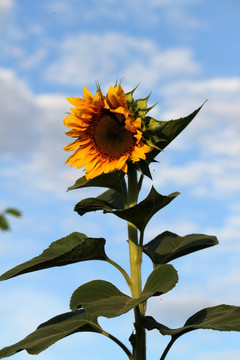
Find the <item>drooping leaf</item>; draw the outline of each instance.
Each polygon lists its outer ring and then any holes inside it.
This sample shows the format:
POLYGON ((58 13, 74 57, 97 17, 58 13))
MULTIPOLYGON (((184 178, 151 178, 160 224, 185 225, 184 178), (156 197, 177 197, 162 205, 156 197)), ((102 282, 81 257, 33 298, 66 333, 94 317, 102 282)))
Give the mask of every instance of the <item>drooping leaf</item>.
POLYGON ((158 329, 162 335, 170 335, 178 337, 188 332, 199 329, 209 329, 223 331, 240 331, 240 307, 229 305, 224 304, 216 306, 202 309, 202 310, 196 313, 187 320, 183 327, 175 329, 171 329, 162 324, 158 323, 155 319, 150 316, 144 317, 142 321, 145 327, 149 330, 158 329))
POLYGON ((82 188, 87 187, 103 187, 113 189, 117 191, 118 191, 121 195, 123 191, 124 173, 121 171, 115 171, 106 174, 102 174, 92 179, 88 180, 87 181, 85 176, 84 176, 80 178, 76 181, 74 185, 68 188, 68 192, 70 190, 82 188))
POLYGON ((120 194, 116 191, 112 189, 109 189, 97 197, 95 198, 87 198, 82 200, 78 203, 75 205, 74 210, 75 211, 81 216, 89 212, 100 210, 104 210, 105 211, 115 209, 123 209, 124 207, 124 203, 122 198, 120 194))
POLYGON ((87 213, 88 212, 100 210, 109 210, 111 211, 114 207, 111 206, 113 205, 104 200, 96 198, 89 198, 81 200, 79 203, 78 203, 75 205, 74 210, 75 211, 81 216, 87 213))
POLYGON ((145 122, 144 134, 143 134, 147 144, 157 147, 147 154, 147 159, 150 164, 153 160, 159 153, 161 151, 167 146, 186 128, 195 117, 201 109, 205 103, 203 103, 200 107, 189 115, 185 117, 174 120, 166 121, 158 121, 149 117, 146 117, 145 122))
POLYGON ((52 243, 49 248, 45 250, 38 256, 11 269, 0 276, 0 281, 4 280, 26 273, 44 269, 57 266, 61 266, 83 261, 90 260, 106 260, 107 258, 104 248, 105 243, 105 239, 101 238, 89 238, 85 235, 80 233, 75 232, 63 238, 52 243))
POLYGON ((87 311, 98 316, 103 316, 109 318, 115 317, 124 314, 157 293, 162 294, 168 292, 176 285, 178 278, 176 270, 170 265, 162 265, 153 271, 150 275, 140 297, 136 298, 132 298, 122 292, 112 284, 109 282, 101 280, 96 280, 86 283, 75 290, 71 298, 70 307, 72 310, 76 310, 77 308, 82 307, 87 311))
POLYGON ((161 234, 145 245, 143 247, 143 252, 149 256, 153 262, 155 266, 161 264, 167 263, 177 258, 191 253, 214 245, 218 244, 217 238, 215 236, 211 236, 202 234, 194 234, 183 236, 183 237, 169 231, 166 231, 161 234))
POLYGON ((111 212, 117 216, 134 224, 140 231, 144 230, 147 224, 154 214, 167 205, 180 194, 177 192, 164 196, 160 194, 156 191, 154 187, 152 187, 151 191, 145 199, 136 205, 127 209, 121 210, 113 210, 106 207, 103 212, 111 212))
POLYGON ((74 312, 70 312, 63 314, 59 315, 40 325, 37 329, 22 340, 11 346, 6 347, 0 350, 0 359, 11 356, 25 349, 30 355, 36 355, 43 351, 53 344, 62 339, 74 333, 81 332, 92 332, 101 333, 102 330, 98 323, 96 318, 92 315, 87 314, 84 310, 78 310, 74 312))
POLYGON ((9 208, 5 210, 5 213, 10 214, 16 217, 20 217, 21 216, 21 212, 18 210, 14 208, 9 208))
POLYGON ((0 215, 0 229, 4 231, 9 230, 9 225, 6 218, 4 217, 6 216, 0 215))
POLYGON ((124 203, 122 198, 118 192, 112 189, 109 189, 97 197, 98 199, 106 201, 111 204, 114 208, 121 209, 125 208, 124 207, 124 203))

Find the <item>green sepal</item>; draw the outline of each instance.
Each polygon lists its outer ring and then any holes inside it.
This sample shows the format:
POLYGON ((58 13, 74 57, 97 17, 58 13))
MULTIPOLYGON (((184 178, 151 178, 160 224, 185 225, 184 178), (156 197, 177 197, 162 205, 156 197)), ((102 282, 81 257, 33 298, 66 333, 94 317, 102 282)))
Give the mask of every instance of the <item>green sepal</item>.
POLYGON ((62 266, 88 260, 106 260, 107 258, 104 248, 105 243, 105 239, 101 238, 89 238, 84 234, 75 232, 67 236, 52 243, 49 248, 45 250, 38 256, 11 269, 0 276, 0 281, 4 280, 27 273, 35 271, 49 268, 57 266, 62 266))
POLYGON ((145 98, 141 99, 137 99, 131 106, 131 110, 135 115, 136 117, 140 117, 142 120, 145 119, 146 114, 157 104, 155 104, 149 107, 147 106, 147 102, 151 94, 150 94, 145 98))
POLYGON ((139 85, 139 83, 134 89, 127 93, 125 93, 126 101, 129 108, 134 102, 133 94, 139 85))
POLYGON ((109 282, 101 280, 94 280, 84 284, 74 291, 71 298, 70 307, 73 311, 80 307, 84 308, 87 312, 95 315, 96 316, 102 316, 110 318, 119 316, 127 312, 157 293, 158 294, 163 294, 171 290, 176 284, 178 280, 178 276, 176 271, 172 265, 162 265, 153 271, 148 278, 141 295, 137 298, 133 298, 123 293, 115 286, 109 282))
POLYGON ((136 205, 124 210, 113 210, 109 208, 104 209, 104 212, 111 212, 117 216, 134 224, 140 231, 144 230, 147 224, 154 214, 167 205, 180 194, 177 192, 164 196, 160 194, 156 191, 153 186, 147 197, 142 201, 136 205))
POLYGON ((154 265, 164 264, 177 258, 191 253, 200 250, 216 245, 218 241, 216 237, 202 234, 194 234, 183 236, 183 237, 169 231, 165 231, 143 246, 143 252, 150 257, 154 265))
POLYGON ((178 337, 188 332, 193 331, 199 329, 209 329, 221 331, 240 331, 240 307, 235 306, 231 305, 227 305, 223 304, 217 306, 205 308, 196 313, 187 320, 183 327, 175 329, 171 329, 164 325, 157 322, 153 317, 149 316, 142 318, 143 325, 149 330, 156 329, 163 335, 169 335, 173 336, 178 337))
POLYGON ((81 216, 87 213, 92 211, 103 210, 105 211, 115 209, 123 209, 124 207, 124 203, 119 193, 114 190, 110 189, 100 195, 96 198, 87 198, 82 200, 78 203, 75 205, 74 210, 75 211, 81 216))
POLYGON ((105 174, 102 174, 92 179, 88 180, 87 180, 85 176, 82 177, 77 180, 74 185, 68 188, 68 191, 71 190, 88 187, 103 187, 113 189, 117 191, 121 194, 125 196, 124 186, 123 182, 125 181, 124 178, 124 173, 121 171, 116 171, 105 174))
POLYGON ((40 325, 37 329, 22 340, 11 346, 6 347, 0 350, 0 359, 11 356, 25 349, 30 355, 36 355, 43 351, 53 344, 62 339, 72 334, 79 332, 91 332, 102 333, 102 329, 99 325, 95 316, 91 314, 87 314, 84 310, 78 310, 74 312, 70 312, 59 315, 40 325))

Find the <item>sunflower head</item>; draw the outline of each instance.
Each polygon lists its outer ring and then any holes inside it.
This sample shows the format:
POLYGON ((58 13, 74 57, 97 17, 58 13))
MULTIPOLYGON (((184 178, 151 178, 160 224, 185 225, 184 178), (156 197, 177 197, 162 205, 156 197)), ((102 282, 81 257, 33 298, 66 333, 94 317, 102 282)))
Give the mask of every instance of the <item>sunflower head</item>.
POLYGON ((133 101, 132 92, 125 94, 121 86, 117 85, 113 87, 110 87, 106 96, 103 95, 98 85, 96 95, 93 96, 85 86, 83 90, 83 98, 74 97, 67 100, 75 106, 72 111, 64 120, 65 125, 71 129, 65 134, 76 139, 64 148, 67 151, 75 151, 66 162, 69 166, 80 168, 85 166, 85 175, 87 180, 91 179, 99 175, 117 170, 121 170, 127 173, 128 169, 128 164, 138 162, 146 159, 146 154, 153 149, 144 142, 141 115, 139 106, 136 107, 137 102, 133 101))

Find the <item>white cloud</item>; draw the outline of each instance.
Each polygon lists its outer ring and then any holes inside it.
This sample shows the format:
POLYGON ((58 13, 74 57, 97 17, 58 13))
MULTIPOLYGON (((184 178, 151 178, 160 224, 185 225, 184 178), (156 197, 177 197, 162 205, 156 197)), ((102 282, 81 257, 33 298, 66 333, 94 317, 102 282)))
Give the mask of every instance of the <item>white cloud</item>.
MULTIPOLYGON (((202 0, 195 1, 194 3, 190 0, 173 0, 169 1, 165 0, 152 0, 147 2, 143 0, 124 0, 120 3, 113 0, 104 0, 100 2, 96 0, 90 0, 84 7, 84 21, 93 22, 100 19, 104 20, 108 19, 115 22, 130 21, 139 24, 139 22, 143 23, 143 27, 147 23, 149 27, 161 22, 170 25, 172 29, 177 30, 193 29, 197 28, 206 30, 206 23, 197 17, 191 14, 191 8, 202 3, 202 0)), ((79 8, 76 0, 67 3, 63 1, 57 0, 58 1, 53 1, 47 5, 47 9, 55 16, 57 21, 68 24, 73 20, 77 21, 83 8, 79 8)))
POLYGON ((43 49, 38 48, 31 56, 30 54, 21 62, 19 66, 23 69, 26 70, 33 69, 31 68, 35 67, 46 58, 47 53, 45 49, 41 48, 43 49))
POLYGON ((148 308, 147 315, 153 316, 156 320, 171 328, 179 327, 183 326, 187 319, 195 313, 206 307, 213 306, 217 303, 212 299, 205 296, 202 293, 194 291, 194 293, 188 294, 177 294, 177 296, 173 294, 166 294, 161 297, 155 297, 148 300, 148 308))
POLYGON ((0 5, 0 12, 1 16, 4 16, 6 12, 7 12, 13 8, 14 4, 14 0, 1 0, 0 5))
POLYGON ((7 19, 8 16, 13 8, 14 8, 15 2, 14 0, 1 0, 0 3, 0 29, 1 31, 4 26, 4 24, 7 19))
POLYGON ((233 360, 239 360, 240 356, 240 352, 236 351, 230 351, 224 352, 226 351, 219 352, 215 351, 217 352, 211 352, 211 354, 202 354, 197 357, 197 360, 226 360, 227 358, 233 360))
POLYGON ((191 50, 187 48, 172 48, 165 50, 159 48, 158 44, 150 39, 146 38, 141 39, 117 33, 95 34, 81 33, 70 37, 66 37, 60 44, 55 44, 55 51, 57 55, 57 60, 48 66, 44 75, 45 80, 57 83, 79 86, 80 83, 84 84, 92 84, 97 80, 106 83, 106 80, 113 82, 120 78, 124 77, 129 85, 135 86, 140 80, 144 87, 151 90, 157 84, 161 81, 171 78, 187 77, 200 72, 201 66, 195 62, 191 50))

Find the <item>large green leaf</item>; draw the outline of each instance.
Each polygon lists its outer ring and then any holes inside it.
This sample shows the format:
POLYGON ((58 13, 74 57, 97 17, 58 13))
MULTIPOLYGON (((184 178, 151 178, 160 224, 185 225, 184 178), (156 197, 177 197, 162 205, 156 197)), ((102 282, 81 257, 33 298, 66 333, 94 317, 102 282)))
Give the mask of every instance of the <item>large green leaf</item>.
POLYGON ((78 262, 88 260, 106 260, 107 258, 104 248, 105 243, 105 239, 101 238, 89 238, 85 235, 80 233, 75 232, 63 238, 52 243, 49 248, 45 250, 38 256, 11 269, 0 276, 0 280, 4 280, 26 273, 39 270, 57 266, 61 266, 78 262))
POLYGON ((229 305, 219 305, 212 307, 206 308, 196 313, 187 320, 183 327, 175 329, 171 329, 159 323, 153 318, 149 316, 143 318, 142 321, 145 327, 149 330, 158 329, 162 335, 170 335, 178 337, 188 332, 199 329, 209 329, 223 331, 240 331, 240 307, 229 305))
POLYGON ((147 154, 147 159, 150 163, 158 154, 162 150, 172 142, 186 127, 193 120, 204 104, 203 103, 200 107, 189 115, 185 117, 174 120, 166 121, 159 121, 154 119, 150 117, 146 117, 144 121, 145 125, 144 130, 144 137, 147 144, 152 147, 157 147, 147 154))
POLYGON ((56 342, 74 333, 81 332, 94 332, 101 333, 102 331, 101 327, 98 325, 97 320, 93 315, 89 315, 83 310, 78 310, 74 312, 70 312, 63 314, 59 315, 40 325, 37 329, 22 340, 11 346, 6 347, 0 350, 0 359, 11 356, 22 350, 26 350, 29 354, 36 355, 43 351, 56 342))
POLYGON ((183 236, 183 237, 169 231, 166 231, 156 237, 150 242, 143 246, 143 252, 149 256, 155 265, 167 263, 177 258, 191 253, 214 245, 218 244, 217 238, 215 236, 211 236, 202 234, 194 234, 183 236))
POLYGON ((109 282, 101 280, 94 280, 83 285, 76 289, 71 298, 70 307, 72 310, 76 310, 77 308, 82 307, 87 311, 98 316, 102 316, 110 318, 124 314, 149 298, 154 295, 168 292, 176 285, 178 278, 176 270, 170 265, 162 265, 153 271, 150 275, 140 297, 136 298, 132 298, 122 292, 112 284, 109 282))
POLYGON ((69 187, 68 190, 79 189, 79 188, 90 187, 104 187, 113 189, 117 191, 122 194, 123 190, 124 174, 122 171, 116 171, 109 173, 100 175, 92 179, 88 180, 87 181, 85 176, 84 176, 78 179, 73 186, 69 187))
POLYGON ((164 196, 160 194, 156 191, 154 187, 152 187, 151 191, 145 199, 136 205, 127 209, 121 210, 116 210, 114 211, 108 207, 104 208, 104 212, 111 212, 117 216, 134 224, 140 231, 144 230, 147 224, 154 214, 167 205, 180 194, 177 192, 164 196))

